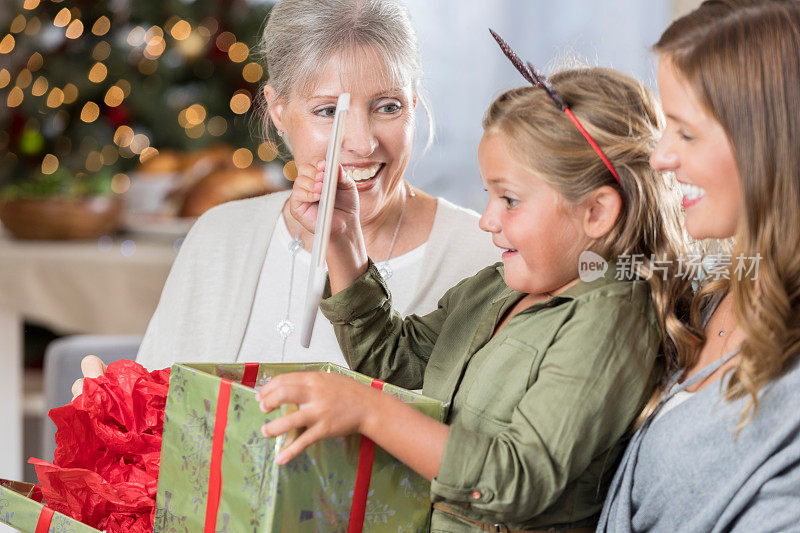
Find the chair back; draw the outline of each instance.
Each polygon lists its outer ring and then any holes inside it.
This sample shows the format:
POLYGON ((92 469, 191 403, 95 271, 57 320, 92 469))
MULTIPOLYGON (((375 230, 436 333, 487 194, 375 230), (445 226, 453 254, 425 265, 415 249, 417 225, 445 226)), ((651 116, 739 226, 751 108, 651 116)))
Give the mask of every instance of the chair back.
POLYGON ((56 427, 48 415, 50 409, 65 405, 72 400, 71 388, 74 381, 82 377, 80 362, 87 355, 96 355, 107 364, 122 359, 135 359, 142 337, 137 335, 120 336, 114 335, 73 335, 58 339, 49 344, 45 353, 44 368, 44 386, 45 410, 42 422, 42 438, 40 459, 52 461, 54 456, 56 427))

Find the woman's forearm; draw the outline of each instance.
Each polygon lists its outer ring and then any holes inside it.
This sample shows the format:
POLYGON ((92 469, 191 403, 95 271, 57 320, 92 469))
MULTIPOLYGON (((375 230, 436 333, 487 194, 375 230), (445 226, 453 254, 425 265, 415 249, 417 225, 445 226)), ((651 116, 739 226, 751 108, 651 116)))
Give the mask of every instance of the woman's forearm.
POLYGON ((449 432, 449 427, 425 415, 387 394, 375 394, 375 399, 368 408, 360 432, 372 440, 378 445, 430 481, 438 475, 446 442, 449 432))

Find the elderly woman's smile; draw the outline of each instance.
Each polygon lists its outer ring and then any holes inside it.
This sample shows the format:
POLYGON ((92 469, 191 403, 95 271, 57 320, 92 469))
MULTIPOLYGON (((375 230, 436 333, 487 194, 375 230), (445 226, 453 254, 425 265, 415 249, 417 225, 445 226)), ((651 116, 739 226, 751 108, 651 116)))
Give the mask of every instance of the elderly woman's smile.
POLYGON ((353 179, 357 184, 361 184, 373 179, 383 166, 383 163, 366 163, 362 165, 349 164, 343 167, 344 174, 349 178, 353 179))

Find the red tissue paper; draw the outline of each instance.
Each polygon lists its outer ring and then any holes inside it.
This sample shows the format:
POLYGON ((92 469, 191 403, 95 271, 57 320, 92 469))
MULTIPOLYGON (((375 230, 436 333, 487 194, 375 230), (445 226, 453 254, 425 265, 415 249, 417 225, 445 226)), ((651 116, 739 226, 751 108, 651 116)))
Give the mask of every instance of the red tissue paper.
POLYGON ((153 528, 165 404, 169 385, 169 369, 150 372, 134 361, 122 360, 109 365, 104 376, 84 379, 82 393, 69 404, 50 410, 49 415, 57 426, 54 464, 33 458, 28 461, 34 465, 48 507, 98 529, 113 533, 121 532, 138 533, 150 532, 153 528))

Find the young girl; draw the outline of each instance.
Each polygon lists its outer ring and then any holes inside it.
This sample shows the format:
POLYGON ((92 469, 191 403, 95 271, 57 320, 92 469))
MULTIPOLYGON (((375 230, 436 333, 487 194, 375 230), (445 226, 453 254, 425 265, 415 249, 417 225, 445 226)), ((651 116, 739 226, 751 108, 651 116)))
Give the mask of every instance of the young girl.
POLYGON ((725 531, 730 532, 798 531, 800 523, 800 309, 800 109, 800 2, 787 0, 713 0, 672 23, 655 46, 659 57, 658 82, 668 125, 650 161, 657 170, 674 172, 683 189, 687 232, 696 239, 732 239, 736 243, 729 261, 721 262, 696 293, 686 325, 676 336, 677 354, 667 380, 656 396, 653 412, 634 435, 610 490, 598 530, 621 532, 725 531))
MULTIPOLYGON (((662 177, 647 164, 659 127, 659 111, 648 91, 633 79, 608 69, 588 68, 561 72, 551 82, 598 146, 597 151, 542 88, 528 87, 503 93, 489 108, 477 157, 490 201, 479 223, 503 251, 502 262, 488 267, 447 291, 432 314, 402 318, 392 309, 391 297, 372 260, 367 258, 358 222, 358 200, 352 181, 340 177, 328 261, 332 296, 323 301, 323 311, 334 324, 341 347, 353 369, 452 404, 446 424, 438 423, 394 399, 344 377, 315 373, 279 375, 257 393, 265 413, 284 403, 306 404, 304 409, 264 425, 263 434, 274 437, 296 427, 307 428, 277 459, 282 464, 319 439, 360 432, 432 481, 432 531, 486 531, 500 523, 513 530, 591 528, 596 522, 609 476, 621 451, 620 440, 652 391, 650 379, 661 343, 660 324, 675 318, 657 313, 661 283, 655 275, 647 282, 652 256, 674 260, 679 234, 677 200, 662 177), (584 254, 587 250, 613 260, 602 269, 590 270, 584 254), (635 276, 612 259, 637 256, 635 276)), ((307 228, 313 228, 321 187, 321 171, 298 177, 291 200, 292 214, 307 228)))

